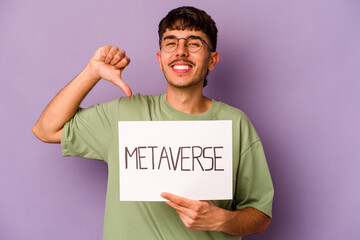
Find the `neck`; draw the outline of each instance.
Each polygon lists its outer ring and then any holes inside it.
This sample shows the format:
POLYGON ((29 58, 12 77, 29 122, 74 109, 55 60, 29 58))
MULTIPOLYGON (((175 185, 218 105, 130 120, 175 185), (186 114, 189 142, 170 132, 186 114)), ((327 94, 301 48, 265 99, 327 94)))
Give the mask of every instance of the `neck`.
POLYGON ((180 88, 176 88, 168 84, 167 89, 167 93, 166 98, 168 103, 174 108, 179 111, 190 114, 199 114, 204 113, 210 109, 212 101, 203 95, 202 90, 202 85, 201 89, 191 88, 193 89, 186 88, 182 89, 180 88))

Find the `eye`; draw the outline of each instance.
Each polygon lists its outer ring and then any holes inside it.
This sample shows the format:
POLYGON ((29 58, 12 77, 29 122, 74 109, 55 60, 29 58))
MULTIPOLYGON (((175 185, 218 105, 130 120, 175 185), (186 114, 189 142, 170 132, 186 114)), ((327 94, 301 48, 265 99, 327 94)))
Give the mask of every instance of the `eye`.
POLYGON ((200 45, 200 43, 199 42, 191 41, 187 44, 190 46, 199 47, 200 45))
POLYGON ((172 39, 168 38, 170 39, 165 39, 164 42, 164 46, 176 46, 177 44, 177 40, 176 39, 172 39))
POLYGON ((187 42, 187 46, 190 48, 197 48, 201 47, 202 43, 200 39, 194 38, 189 38, 187 42))

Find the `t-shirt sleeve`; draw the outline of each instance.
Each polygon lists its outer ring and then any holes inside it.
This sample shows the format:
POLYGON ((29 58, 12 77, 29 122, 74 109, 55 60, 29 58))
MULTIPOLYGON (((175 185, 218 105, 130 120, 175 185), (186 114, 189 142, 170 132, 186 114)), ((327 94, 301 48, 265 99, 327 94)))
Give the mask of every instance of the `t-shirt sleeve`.
POLYGON ((270 217, 272 217, 272 206, 274 191, 270 173, 269 171, 262 144, 253 126, 247 119, 246 124, 242 128, 246 127, 245 134, 247 140, 243 139, 242 149, 240 155, 240 162, 237 174, 237 184, 235 198, 236 209, 239 210, 248 207, 253 207, 264 213, 270 217))
POLYGON ((115 117, 117 113, 116 102, 115 100, 110 102, 95 105, 85 109, 79 109, 75 116, 64 125, 61 140, 61 148, 64 156, 77 156, 86 158, 106 161, 108 149, 111 140, 114 138, 116 131, 115 127, 117 127, 115 117))

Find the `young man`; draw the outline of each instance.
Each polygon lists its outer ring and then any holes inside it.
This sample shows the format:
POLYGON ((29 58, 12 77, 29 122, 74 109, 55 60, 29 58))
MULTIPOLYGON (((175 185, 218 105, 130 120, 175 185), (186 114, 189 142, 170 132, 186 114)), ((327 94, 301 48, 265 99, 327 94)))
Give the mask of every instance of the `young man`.
POLYGON ((50 103, 40 117, 33 129, 34 134, 43 142, 61 142, 63 154, 107 161, 109 171, 103 239, 240 239, 239 235, 246 235, 264 231, 270 222, 273 193, 273 187, 260 140, 255 130, 244 113, 225 104, 207 98, 202 94, 207 72, 213 70, 219 60, 219 55, 216 51, 217 30, 214 21, 204 11, 191 7, 182 7, 173 10, 159 23, 160 50, 157 54, 157 59, 167 81, 167 94, 150 96, 132 95, 130 88, 121 80, 121 74, 130 61, 123 50, 108 45, 98 49, 83 71, 64 88, 58 94, 50 103), (200 201, 188 199, 168 193, 162 193, 162 197, 170 201, 164 202, 119 202, 119 163, 117 129, 117 121, 140 121, 176 120, 232 120, 233 130, 233 200, 225 201, 200 201), (87 109, 77 109, 82 100, 101 78, 109 81, 120 87, 128 97, 93 106, 87 109))

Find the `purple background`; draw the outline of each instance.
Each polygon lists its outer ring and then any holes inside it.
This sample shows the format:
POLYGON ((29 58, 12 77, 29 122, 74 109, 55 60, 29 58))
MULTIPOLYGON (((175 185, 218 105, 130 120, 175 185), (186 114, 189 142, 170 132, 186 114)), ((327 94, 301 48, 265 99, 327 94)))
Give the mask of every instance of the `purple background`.
MULTIPOLYGON (((0 98, 1 120, 0 203, 0 239, 101 239, 108 167, 102 162, 72 157, 62 158, 59 144, 43 144, 32 135, 31 128, 47 104, 57 92, 81 71, 96 49, 105 44, 117 45, 125 49, 132 61, 122 76, 136 93, 148 94, 165 92, 165 81, 156 61, 158 47, 157 24, 170 9, 183 5, 192 5, 205 9, 215 20, 219 29, 218 49, 221 59, 215 70, 209 76, 209 85, 205 90, 206 95, 244 110, 255 125, 263 142, 276 191, 273 211, 275 216, 267 232, 244 239, 300 240, 309 239, 360 239, 360 184, 359 174, 360 136, 359 132, 360 112, 359 96, 360 84, 360 2, 356 0, 315 0, 290 1, 284 0, 258 1, 252 0, 230 1, 112 1, 2 0, 0 4, 0 65, 1 79, 0 98)), ((81 105, 85 107, 124 95, 118 87, 101 81, 81 105)))

